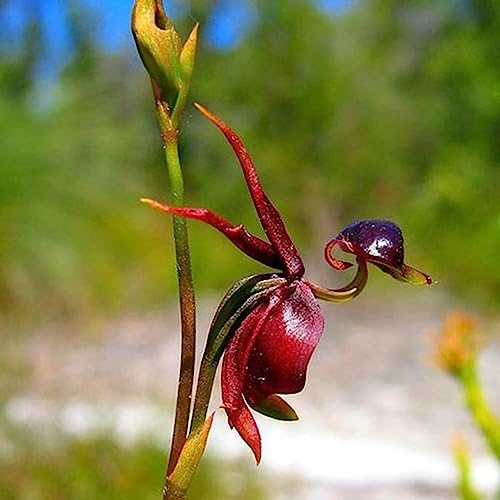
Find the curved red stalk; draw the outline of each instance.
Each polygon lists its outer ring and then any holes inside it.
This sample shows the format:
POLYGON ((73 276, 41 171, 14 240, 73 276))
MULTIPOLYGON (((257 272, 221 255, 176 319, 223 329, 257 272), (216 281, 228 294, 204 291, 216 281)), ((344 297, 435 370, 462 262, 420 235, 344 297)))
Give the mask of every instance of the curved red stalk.
POLYGON ((352 267, 352 263, 340 260, 333 257, 332 252, 335 247, 340 245, 341 241, 335 239, 331 239, 326 245, 324 249, 324 257, 328 264, 334 269, 338 271, 344 271, 352 267))
POLYGON ((257 213, 267 237, 281 259, 283 269, 287 277, 294 279, 301 278, 305 271, 302 260, 289 235, 282 219, 277 210, 264 192, 258 175, 249 154, 241 140, 236 133, 221 120, 196 102, 195 107, 210 121, 219 128, 236 154, 243 171, 247 185, 257 213))

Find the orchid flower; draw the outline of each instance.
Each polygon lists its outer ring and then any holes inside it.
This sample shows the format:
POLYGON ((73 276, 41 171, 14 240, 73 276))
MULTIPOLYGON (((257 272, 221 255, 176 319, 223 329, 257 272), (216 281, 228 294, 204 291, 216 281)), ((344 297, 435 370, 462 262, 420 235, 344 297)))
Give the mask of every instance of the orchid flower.
POLYGON ((222 401, 230 426, 235 428, 251 449, 258 464, 261 458, 261 435, 249 407, 265 415, 282 420, 297 420, 296 412, 277 394, 296 394, 304 388, 308 364, 324 330, 324 319, 317 299, 333 302, 345 302, 359 295, 367 283, 368 269, 367 264, 371 263, 397 279, 416 284, 432 284, 429 276, 405 264, 402 232, 394 223, 380 220, 358 221, 348 226, 325 246, 326 261, 333 269, 341 271, 348 269, 353 264, 336 259, 331 252, 336 247, 356 257, 357 271, 352 281, 345 287, 334 290, 316 285, 304 279, 305 269, 301 256, 290 238, 281 216, 264 191, 251 158, 240 138, 221 120, 200 105, 195 104, 198 110, 221 131, 237 156, 259 219, 268 241, 251 234, 241 225, 234 225, 208 209, 172 207, 147 199, 141 200, 154 208, 172 215, 200 221, 210 225, 227 237, 238 249, 253 259, 280 272, 247 278, 237 283, 225 297, 212 323, 211 331, 226 332, 221 336, 209 334, 204 360, 214 367, 223 352, 222 375, 222 401))

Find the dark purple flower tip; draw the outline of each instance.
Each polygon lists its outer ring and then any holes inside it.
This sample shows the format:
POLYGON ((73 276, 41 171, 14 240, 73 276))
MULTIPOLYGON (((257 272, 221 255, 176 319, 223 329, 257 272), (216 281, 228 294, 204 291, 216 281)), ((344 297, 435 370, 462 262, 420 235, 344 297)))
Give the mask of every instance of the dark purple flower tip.
POLYGON ((337 259, 332 256, 332 251, 336 245, 345 252, 353 254, 360 258, 377 266, 384 272, 401 281, 416 284, 424 284, 431 285, 433 282, 430 276, 405 264, 404 259, 404 239, 400 228, 391 221, 381 220, 359 220, 350 224, 325 246, 325 257, 327 261, 334 269, 341 270, 348 269, 352 264, 337 259))

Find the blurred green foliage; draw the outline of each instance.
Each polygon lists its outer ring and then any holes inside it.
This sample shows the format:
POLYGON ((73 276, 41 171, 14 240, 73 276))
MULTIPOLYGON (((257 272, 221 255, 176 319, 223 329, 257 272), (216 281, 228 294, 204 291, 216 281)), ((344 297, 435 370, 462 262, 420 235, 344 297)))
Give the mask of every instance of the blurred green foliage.
MULTIPOLYGON (((156 445, 146 441, 122 447, 107 436, 97 436, 80 439, 63 439, 59 437, 53 445, 18 430, 16 434, 16 450, 13 455, 0 457, 0 500, 67 500, 87 500, 91 498, 97 500, 158 499, 163 483, 165 452, 156 445)), ((248 470, 240 464, 228 464, 205 457, 194 481, 188 499, 205 500, 222 499, 257 500, 266 499, 254 468, 248 470), (224 474, 220 474, 220 467, 224 467, 224 474)))
MULTIPOLYGON (((270 195, 277 202, 301 248, 320 258, 320 245, 355 218, 390 218, 404 226, 411 263, 427 271, 447 290, 479 304, 494 305, 500 303, 500 91, 500 4, 491 0, 440 1, 360 0, 343 15, 325 14, 310 0, 280 2, 252 1, 255 20, 241 42, 223 53, 202 40, 194 80, 194 96, 240 131, 254 157, 270 195)), ((131 47, 112 55, 94 43, 93 29, 72 1, 74 8, 67 20, 75 51, 46 98, 37 81, 36 67, 45 42, 36 16, 26 23, 22 47, 0 51, 0 310, 6 315, 87 315, 96 311, 148 306, 163 302, 165 291, 175 292, 169 220, 138 204, 139 196, 166 198, 167 181, 146 78, 131 47)), ((187 113, 182 134, 182 153, 190 204, 207 207, 259 231, 238 167, 219 133, 194 113, 187 113)), ((213 230, 191 223, 194 271, 198 290, 226 287, 235 279, 259 267, 240 256, 213 230)), ((190 1, 179 24, 186 32, 195 17, 203 22, 211 17, 217 2, 190 1)))

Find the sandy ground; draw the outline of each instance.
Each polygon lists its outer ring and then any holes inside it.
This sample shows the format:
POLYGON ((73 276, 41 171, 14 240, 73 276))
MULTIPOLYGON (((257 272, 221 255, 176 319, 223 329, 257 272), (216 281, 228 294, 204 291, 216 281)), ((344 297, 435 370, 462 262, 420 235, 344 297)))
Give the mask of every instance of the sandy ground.
MULTIPOLYGON (((452 499, 455 474, 449 451, 451 435, 458 431, 466 437, 474 458, 474 475, 478 486, 491 494, 499 483, 498 471, 468 420, 456 385, 434 367, 431 359, 436 332, 450 306, 444 298, 405 290, 400 297, 385 300, 381 295, 343 306, 324 304, 328 327, 311 364, 307 387, 301 394, 288 398, 301 417, 298 423, 282 423, 262 417, 258 419, 263 436, 263 457, 261 473, 269 476, 276 485, 272 498, 294 499, 379 500, 452 499)), ((72 435, 80 435, 107 426, 120 440, 129 441, 149 434, 162 442, 166 442, 177 371, 177 311, 173 303, 168 310, 145 317, 126 317, 83 332, 70 328, 55 328, 9 341, 5 347, 10 367, 15 366, 22 375, 3 378, 2 388, 9 397, 3 409, 6 418, 30 427, 49 423, 72 435)), ((251 462, 251 456, 236 434, 227 427, 224 415, 219 412, 207 452, 229 459, 238 457, 251 462)), ((489 396, 500 412, 500 341, 492 340, 482 358, 481 370, 489 396)), ((205 332, 216 302, 208 299, 200 302, 199 331, 205 332)), ((215 391, 214 408, 218 405, 218 387, 215 391)))

